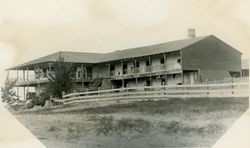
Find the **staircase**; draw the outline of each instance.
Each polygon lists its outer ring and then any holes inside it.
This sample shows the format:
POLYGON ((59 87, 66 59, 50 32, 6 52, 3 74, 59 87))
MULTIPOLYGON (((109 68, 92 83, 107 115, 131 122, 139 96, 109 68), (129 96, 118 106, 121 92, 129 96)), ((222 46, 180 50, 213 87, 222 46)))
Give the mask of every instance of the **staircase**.
POLYGON ((97 90, 98 88, 101 84, 103 80, 103 78, 95 78, 97 79, 93 79, 88 85, 87 88, 90 90, 97 90))

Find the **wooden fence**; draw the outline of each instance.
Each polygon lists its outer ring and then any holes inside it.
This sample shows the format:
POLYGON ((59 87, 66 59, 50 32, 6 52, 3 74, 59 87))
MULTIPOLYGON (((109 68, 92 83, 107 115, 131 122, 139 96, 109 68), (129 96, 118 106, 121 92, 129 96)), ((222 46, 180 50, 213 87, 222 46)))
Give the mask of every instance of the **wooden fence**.
POLYGON ((69 104, 82 102, 97 101, 103 101, 126 100, 132 100, 154 99, 177 98, 210 98, 217 97, 215 98, 226 97, 248 97, 249 95, 248 86, 249 88, 248 82, 235 82, 231 81, 230 83, 208 84, 183 85, 179 85, 169 86, 170 85, 162 86, 156 86, 138 87, 134 87, 115 89, 95 91, 75 93, 68 94, 63 96, 63 99, 59 100, 54 100, 55 104, 69 104))

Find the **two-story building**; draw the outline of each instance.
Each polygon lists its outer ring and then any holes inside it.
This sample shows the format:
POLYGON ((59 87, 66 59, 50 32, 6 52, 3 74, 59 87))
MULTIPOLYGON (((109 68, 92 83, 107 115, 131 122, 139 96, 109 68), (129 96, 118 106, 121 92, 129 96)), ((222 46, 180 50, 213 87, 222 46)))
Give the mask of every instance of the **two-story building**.
POLYGON ((213 35, 199 37, 195 37, 194 30, 189 30, 187 39, 178 40, 159 44, 116 51, 108 53, 95 53, 73 52, 68 52, 62 51, 33 60, 26 63, 9 68, 8 71, 17 71, 17 87, 34 87, 37 93, 41 92, 44 84, 48 83, 47 74, 54 71, 53 63, 56 62, 59 56, 63 57, 65 62, 69 62, 73 63, 75 70, 75 78, 74 80, 76 89, 83 90, 94 90, 98 88, 103 89, 107 89, 125 87, 164 85, 173 85, 190 84, 213 80, 218 80, 231 77, 241 77, 241 57, 242 53, 227 44, 213 35), (21 73, 22 78, 20 78, 20 71, 21 73))

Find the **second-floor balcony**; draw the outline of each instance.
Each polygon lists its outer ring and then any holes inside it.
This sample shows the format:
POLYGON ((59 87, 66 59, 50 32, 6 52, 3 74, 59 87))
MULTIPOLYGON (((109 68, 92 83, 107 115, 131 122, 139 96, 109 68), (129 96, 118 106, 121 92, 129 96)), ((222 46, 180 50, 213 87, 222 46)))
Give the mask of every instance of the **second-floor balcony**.
MULTIPOLYGON (((16 86, 33 86, 44 83, 48 83, 49 81, 48 77, 48 73, 46 74, 39 75, 33 74, 32 74, 27 77, 28 76, 22 77, 10 78, 11 81, 16 81, 16 86)), ((90 82, 92 79, 92 73, 89 74, 85 76, 87 77, 79 77, 81 78, 77 77, 73 77, 73 81, 76 82, 90 82)))
POLYGON ((181 68, 180 64, 176 63, 176 64, 166 66, 165 64, 154 65, 150 66, 140 67, 128 69, 123 69, 122 74, 119 75, 117 71, 114 70, 110 71, 110 74, 111 78, 116 79, 124 78, 128 78, 136 76, 138 77, 143 76, 147 76, 157 74, 164 74, 179 73, 181 72, 181 68))
POLYGON ((30 71, 30 73, 29 74, 22 77, 18 76, 20 77, 13 78, 14 81, 15 79, 16 83, 15 85, 18 86, 32 86, 40 84, 49 82, 48 76, 51 74, 53 75, 53 72, 49 72, 35 73, 34 71, 30 71))
POLYGON ((24 79, 20 78, 14 79, 12 80, 16 80, 16 84, 14 85, 19 86, 31 86, 40 84, 49 82, 48 78, 46 77, 42 77, 37 79, 35 78, 24 79))

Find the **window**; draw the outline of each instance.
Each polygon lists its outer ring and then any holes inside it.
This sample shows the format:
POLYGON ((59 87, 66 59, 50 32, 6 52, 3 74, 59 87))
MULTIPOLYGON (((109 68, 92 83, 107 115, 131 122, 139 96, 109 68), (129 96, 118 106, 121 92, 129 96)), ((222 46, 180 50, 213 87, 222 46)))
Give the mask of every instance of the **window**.
POLYGON ((114 71, 115 70, 115 66, 113 65, 110 66, 110 71, 114 71))
POLYGON ((242 69, 242 77, 248 77, 249 75, 249 70, 247 69, 242 69))
POLYGON ((82 72, 83 71, 78 71, 77 74, 77 78, 81 78, 82 72))
POLYGON ((114 65, 110 65, 110 75, 113 76, 115 75, 115 66, 114 65))
POLYGON ((165 62, 164 58, 161 58, 160 61, 161 64, 164 64, 165 62))
POLYGON ((177 78, 176 77, 176 74, 173 74, 173 79, 177 78))
POLYGON ((181 59, 179 57, 177 60, 177 63, 181 64, 181 59))
POLYGON ((240 72, 236 71, 229 71, 230 77, 235 78, 236 78, 240 77, 240 72))
POLYGON ((126 63, 125 65, 124 63, 123 68, 123 74, 127 74, 127 68, 128 68, 126 63))
POLYGON ((146 61, 146 66, 150 66, 150 62, 148 61, 146 61))
POLYGON ((140 66, 140 62, 137 61, 135 64, 135 68, 136 66, 137 68, 140 66))
POLYGON ((150 80, 146 80, 146 86, 150 86, 151 84, 150 85, 150 80))
POLYGON ((166 85, 166 82, 165 78, 162 78, 161 81, 161 85, 166 85))

